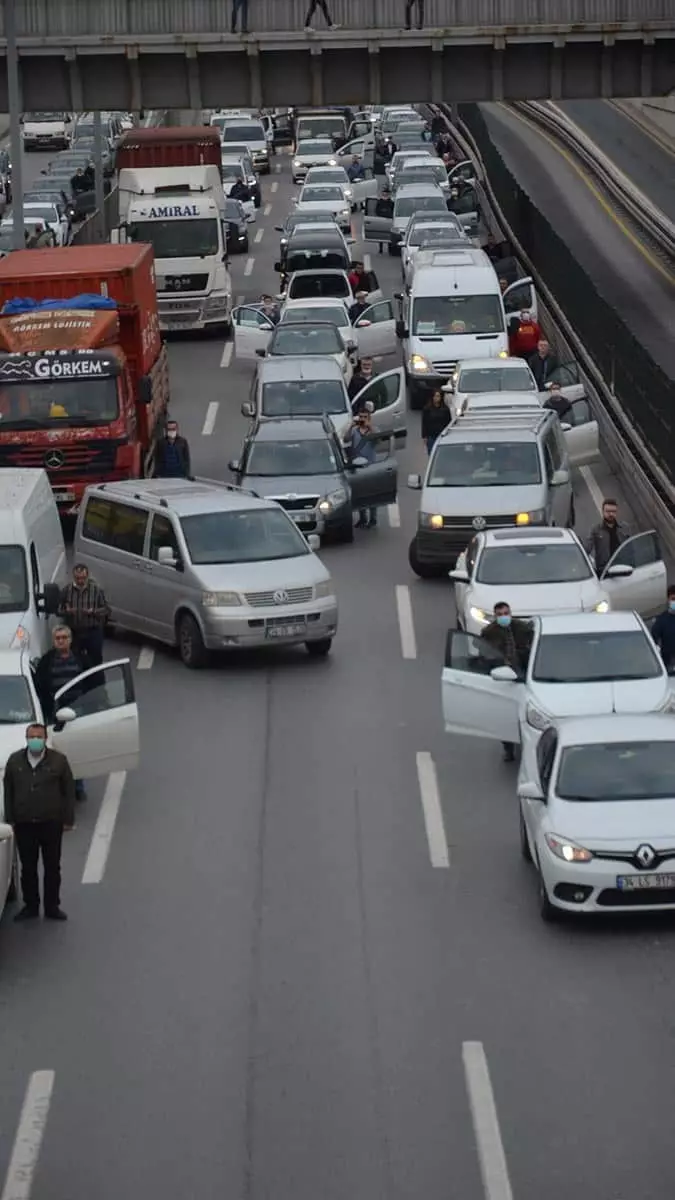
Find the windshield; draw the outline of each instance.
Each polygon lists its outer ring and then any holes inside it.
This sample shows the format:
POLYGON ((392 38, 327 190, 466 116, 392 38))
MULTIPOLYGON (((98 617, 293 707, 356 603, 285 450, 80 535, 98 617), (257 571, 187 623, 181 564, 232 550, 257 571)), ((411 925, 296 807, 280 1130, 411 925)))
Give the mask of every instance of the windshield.
POLYGON ((221 136, 223 143, 242 142, 248 145, 265 141, 265 135, 262 126, 255 123, 243 123, 234 125, 226 125, 222 130, 221 136))
POLYGON ((664 667, 647 636, 640 630, 600 633, 579 633, 542 636, 539 641, 532 670, 532 679, 544 683, 576 683, 626 681, 658 678, 664 674, 664 667))
POLYGON ((541 470, 536 444, 528 442, 500 442, 492 445, 486 442, 474 443, 436 444, 426 482, 426 487, 489 487, 537 484, 541 482, 541 470))
POLYGON ((394 219, 410 217, 413 213, 434 211, 447 213, 447 204, 441 193, 439 195, 410 197, 401 197, 396 199, 394 207, 394 219))
POLYGON ((56 112, 34 112, 25 115, 25 122, 30 123, 63 123, 65 120, 65 114, 56 112))
POLYGON ((555 791, 560 798, 571 801, 653 800, 675 798, 675 742, 655 741, 651 742, 605 743, 566 747, 562 750, 555 791))
POLYGON ((448 222, 443 224, 439 223, 435 226, 414 228, 409 234, 408 245, 415 247, 428 246, 433 247, 434 244, 446 242, 454 243, 458 238, 463 237, 461 229, 455 224, 448 222))
POLYGON ((327 440, 311 440, 294 442, 255 442, 251 451, 246 470, 246 476, 306 476, 332 474, 337 473, 338 467, 333 449, 327 440))
POLYGON ((318 185, 316 186, 307 186, 303 189, 300 200, 301 204, 310 204, 320 202, 327 202, 344 203, 344 195, 340 187, 333 185, 318 185))
MULTIPOLYGON (((341 270, 345 268, 346 258, 345 252, 320 250, 297 251, 290 249, 287 258, 286 269, 289 274, 300 271, 327 269, 341 270)), ((315 319, 321 319, 315 315, 315 319)))
POLYGON ((342 185, 346 187, 350 184, 344 168, 312 168, 308 176, 308 180, 312 185, 320 183, 342 185))
POLYGON ((414 334, 420 336, 442 336, 468 334, 491 334, 504 332, 504 319, 499 296, 492 294, 480 295, 460 295, 420 297, 414 301, 412 322, 414 334))
POLYGON ((48 206, 28 204, 24 206, 25 221, 36 221, 41 220, 47 223, 54 223, 58 222, 58 214, 53 206, 48 206))
POLYGON ((288 308, 282 316, 281 321, 282 326, 285 322, 314 323, 318 320, 329 322, 340 328, 349 325, 349 319, 344 307, 338 306, 334 307, 298 307, 288 308))
POLYGON ((331 138, 343 138, 346 131, 344 119, 329 115, 324 117, 300 118, 297 127, 297 138, 303 142, 307 139, 317 138, 318 135, 325 135, 331 138))
POLYGON ((590 564, 578 546, 571 544, 528 544, 487 548, 481 556, 476 576, 478 582, 493 585, 511 585, 515 586, 531 584, 561 583, 592 578, 590 564))
POLYGON ((350 298, 350 288, 348 280, 340 274, 328 275, 313 274, 310 272, 303 272, 294 276, 289 286, 289 299, 306 299, 314 296, 319 297, 350 298))
POLYGON ((333 232, 336 227, 332 214, 324 212, 308 211, 307 212, 295 213, 288 217, 284 226, 285 230, 289 233, 298 226, 315 225, 324 225, 333 232))
POLYGON ((117 418, 119 411, 117 377, 87 379, 31 380, 0 384, 0 432, 11 429, 36 428, 69 428, 85 425, 107 425, 117 418))
POLYGON ((227 512, 205 513, 181 518, 181 525, 191 561, 196 565, 210 565, 249 562, 260 562, 304 556, 311 552, 306 540, 283 511, 276 508, 227 512))
POLYGON ((442 163, 437 163, 429 156, 426 160, 412 162, 408 160, 396 174, 397 186, 402 186, 407 183, 422 182, 428 182, 430 176, 432 180, 436 179, 440 182, 447 182, 447 171, 442 163))
POLYGON ((130 238, 135 242, 150 243, 153 247, 155 259, 215 256, 219 250, 219 223, 214 217, 201 219, 183 219, 160 221, 137 221, 129 229, 130 238))
POLYGON ((305 156, 317 156, 330 155, 334 153, 333 149, 332 142, 327 139, 314 140, 313 138, 309 137, 302 140, 302 145, 299 151, 305 156))
POLYGON ((485 394, 496 392, 517 393, 527 391, 536 391, 536 384, 528 367, 516 368, 507 368, 498 366, 481 368, 468 368, 461 371, 457 384, 457 391, 462 393, 485 394))
POLYGON ((308 325, 304 328, 297 329, 287 325, 279 324, 268 349, 271 355, 329 355, 342 354, 344 350, 344 344, 336 329, 329 325, 314 326, 308 325))
POLYGON ((262 413, 268 417, 277 417, 344 414, 349 412, 343 383, 338 380, 319 380, 305 381, 295 380, 293 381, 282 381, 264 384, 262 390, 262 413))
POLYGON ((27 724, 35 720, 36 716, 33 701, 27 680, 22 676, 0 676, 0 725, 27 724))
POLYGON ((0 613, 23 613, 29 608, 28 591, 28 586, 25 555, 23 547, 14 545, 0 546, 0 613))
POLYGON ((222 163, 222 174, 223 182, 241 180, 245 179, 246 174, 241 163, 231 163, 222 163))

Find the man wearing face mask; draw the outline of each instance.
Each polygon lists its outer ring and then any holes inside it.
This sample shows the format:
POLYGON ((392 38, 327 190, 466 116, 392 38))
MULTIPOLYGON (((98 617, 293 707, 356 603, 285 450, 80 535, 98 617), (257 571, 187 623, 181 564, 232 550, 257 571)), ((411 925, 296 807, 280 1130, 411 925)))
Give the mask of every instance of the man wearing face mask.
POLYGON ((13 826, 21 868, 21 886, 24 905, 15 918, 18 922, 39 918, 40 896, 38 865, 41 854, 44 874, 44 916, 48 920, 65 921, 67 916, 60 907, 61 861, 62 835, 74 827, 75 785, 67 757, 46 746, 46 726, 35 722, 26 728, 26 747, 10 755, 5 769, 4 782, 4 819, 13 826))
POLYGON ((618 507, 616 499, 606 498, 602 504, 602 520, 592 528, 586 543, 587 552, 593 557, 597 574, 601 575, 610 560, 616 551, 631 535, 630 527, 624 522, 618 519, 618 507))
POLYGON ((157 442, 155 465, 155 478, 190 478, 191 466, 189 446, 187 440, 178 434, 178 423, 174 420, 168 420, 166 427, 166 436, 157 442))
MULTIPOLYGON (((358 458, 365 459, 370 465, 376 461, 376 442, 374 437, 371 419, 372 403, 356 415, 345 437, 345 449, 350 460, 358 458)), ((356 527, 372 529, 377 527, 377 508, 359 509, 359 517, 356 527)))
POLYGON ((675 665, 675 585, 669 585, 667 595, 667 609, 657 617, 652 626, 651 631, 652 637, 659 648, 666 670, 670 671, 675 665))
MULTIPOLYGON (((498 602, 494 607, 494 620, 483 628, 481 635, 487 643, 500 653, 506 665, 510 666, 520 677, 526 672, 532 642, 533 630, 529 622, 512 617, 510 606, 507 602, 498 602)), ((513 762, 515 757, 515 746, 511 743, 503 743, 504 762, 513 762)))

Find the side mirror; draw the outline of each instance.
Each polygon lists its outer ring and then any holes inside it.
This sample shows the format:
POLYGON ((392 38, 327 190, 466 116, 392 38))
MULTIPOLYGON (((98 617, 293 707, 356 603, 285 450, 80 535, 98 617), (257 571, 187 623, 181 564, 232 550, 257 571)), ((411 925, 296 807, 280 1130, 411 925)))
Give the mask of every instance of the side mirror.
POLYGON ((138 386, 139 390, 139 396, 141 403, 147 406, 152 403, 152 382, 150 377, 146 375, 140 378, 138 386))
POLYGON ((615 564, 606 569, 603 577, 610 578, 626 578, 632 575, 634 570, 633 566, 626 564, 615 564))
POLYGON ((551 486, 555 487, 563 485, 568 483, 570 478, 569 471, 566 469, 559 469, 554 471, 551 480, 551 486))
POLYGON ((275 272, 280 273, 282 272, 282 265, 280 261, 275 261, 273 265, 273 268, 275 272))
POLYGON ((413 490, 421 490, 422 486, 422 478, 420 474, 409 474, 407 483, 409 488, 413 490))
POLYGON ((352 353, 358 351, 358 343, 352 340, 345 343, 346 352, 352 353))
POLYGON ((275 226, 274 228, 276 232, 284 233, 284 228, 279 226, 275 226))
POLYGON ((169 546, 160 546, 158 550, 157 560, 160 565, 176 568, 177 564, 177 560, 173 548, 169 546))
POLYGON ((572 425, 568 422, 561 422, 561 428, 563 432, 568 432, 572 429, 572 425))
POLYGON ((468 572, 462 568, 455 568, 449 572, 449 578, 458 583, 470 583, 470 578, 468 572))
POLYGON ((394 293, 393 297, 396 301, 400 301, 399 302, 403 300, 403 294, 400 292, 396 293, 394 293))
POLYGON ((508 682, 518 682, 518 677, 516 673, 510 666, 504 665, 492 669, 490 673, 491 678, 497 681, 508 682))
POLYGON ((242 415, 248 418, 254 418, 255 414, 255 409, 254 405, 250 402, 244 402, 241 406, 241 411, 242 415))
POLYGON ((519 785, 518 792, 520 797, 527 800, 543 801, 544 797, 543 793, 539 785, 533 782, 525 782, 519 785))
POLYGON ((13 837, 13 830, 12 826, 3 822, 4 823, 0 823, 0 843, 8 841, 13 837))
POLYGON ((308 544, 310 548, 313 552, 317 552, 320 548, 321 541, 320 536, 314 533, 309 533, 306 538, 308 544))
POLYGON ((58 585, 53 583, 46 583, 44 588, 38 599, 39 608, 43 614, 49 616, 54 615, 58 612, 61 596, 61 591, 58 585))
POLYGON ((63 707, 56 712, 55 717, 55 723, 54 727, 57 731, 64 726, 76 720, 76 713, 71 707, 63 707))
POLYGON ((233 460, 235 459, 229 461, 228 465, 228 469, 233 473, 238 474, 240 470, 240 464, 239 460, 233 460))

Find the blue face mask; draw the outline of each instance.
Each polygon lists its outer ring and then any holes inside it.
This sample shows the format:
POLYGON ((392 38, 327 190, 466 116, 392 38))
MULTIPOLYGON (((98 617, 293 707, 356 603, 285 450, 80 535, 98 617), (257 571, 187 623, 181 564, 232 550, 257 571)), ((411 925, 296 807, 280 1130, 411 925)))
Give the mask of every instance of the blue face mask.
POLYGON ((668 608, 671 613, 675 613, 675 600, 672 600, 668 602, 668 608))
POLYGON ((45 739, 41 737, 31 737, 27 739, 27 749, 33 754, 37 755, 43 753, 45 746, 45 739))
POLYGON ((501 614, 496 617, 497 624, 502 627, 506 628, 510 626, 511 622, 511 615, 507 614, 501 614))

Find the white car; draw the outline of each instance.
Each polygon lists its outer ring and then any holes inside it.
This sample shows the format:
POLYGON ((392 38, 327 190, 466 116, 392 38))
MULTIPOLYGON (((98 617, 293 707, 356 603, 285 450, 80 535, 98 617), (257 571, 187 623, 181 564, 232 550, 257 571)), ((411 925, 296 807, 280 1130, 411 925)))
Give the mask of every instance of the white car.
MULTIPOLYGON (((131 664, 128 659, 120 659, 86 671, 62 687, 56 694, 57 722, 48 729, 48 745, 66 755, 75 778, 85 780, 135 768, 138 764, 140 752, 139 723, 131 664)), ((24 746, 26 726, 35 721, 42 722, 43 715, 33 681, 28 652, 9 650, 0 652, 0 775, 10 754, 24 746)), ((0 792, 0 913, 16 891, 16 859, 12 827, 4 822, 3 798, 0 792)))
POLYGON ((305 179, 305 184, 310 185, 327 183, 337 184, 343 188, 346 200, 355 208, 359 206, 369 197, 377 197, 379 193, 379 186, 377 178, 373 175, 359 180, 350 180, 346 168, 340 165, 336 167, 314 167, 309 170, 305 179))
POLYGON ((446 167, 438 157, 418 153, 405 158, 390 178, 391 187, 394 192, 402 183, 425 182, 434 182, 448 198, 450 192, 450 187, 446 167))
POLYGON ((351 232, 351 204, 346 199, 342 188, 335 184, 307 185, 306 183, 294 204, 296 213, 301 215, 303 211, 324 212, 331 215, 341 229, 346 232, 351 232))
POLYGON ((304 323, 329 322, 337 328, 345 344, 353 343, 356 350, 354 331, 349 317, 347 303, 343 300, 318 297, 310 301, 304 300, 286 300, 281 309, 280 322, 304 323))
MULTIPOLYGON (((355 302, 355 296, 347 272, 333 267, 313 270, 295 271, 290 277, 284 299, 293 299, 312 300, 321 296, 332 298, 339 298, 351 305, 355 302)), ((366 298, 371 305, 383 299, 382 292, 374 272, 369 272, 370 282, 376 285, 368 294, 366 298)))
POLYGON ((21 137, 24 150, 58 149, 63 150, 70 148, 72 138, 71 114, 55 112, 26 113, 22 118, 21 125, 21 137))
MULTIPOLYGON (((353 327, 349 320, 347 302, 339 297, 286 299, 282 309, 281 325, 288 322, 316 324, 327 320, 337 330, 349 354, 357 351, 359 356, 376 358, 395 352, 397 344, 396 333, 396 316, 392 300, 379 300, 368 308, 358 319, 353 327)), ((235 354, 240 360, 253 360, 266 351, 277 326, 256 306, 241 306, 233 311, 235 354)), ((306 273, 297 273, 297 278, 306 273)))
POLYGON ((266 339, 266 346, 255 350, 254 355, 250 353, 251 340, 248 334, 248 326, 234 322, 234 336, 235 356, 243 361, 266 356, 299 358, 308 356, 334 359, 341 371, 345 382, 349 386, 353 373, 352 353, 356 346, 354 342, 346 345, 337 327, 327 321, 323 322, 316 318, 312 323, 304 322, 280 321, 266 339))
POLYGON ((520 839, 522 857, 533 863, 538 874, 539 912, 545 921, 555 920, 562 913, 600 913, 671 909, 675 904, 675 724, 670 713, 631 715, 592 715, 551 724, 539 741, 535 760, 527 770, 522 765, 518 783, 520 839))
POLYGON ((401 248, 401 266, 403 279, 407 287, 411 285, 417 254, 422 250, 432 250, 436 244, 440 249, 454 247, 458 241, 466 245, 470 243, 468 238, 458 219, 448 211, 447 215, 438 213, 438 220, 415 220, 411 221, 401 248))
POLYGON ((409 148, 396 151, 389 162, 385 166, 386 175, 390 179, 399 171, 403 168, 404 163, 413 158, 417 159, 421 157, 431 158, 437 161, 438 157, 435 148, 431 143, 423 143, 420 141, 419 146, 416 145, 413 149, 409 148))
POLYGON ((292 167, 292 179, 296 184, 304 180, 308 172, 312 167, 321 166, 335 167, 339 165, 339 160, 330 138, 321 138, 317 139, 309 138, 301 141, 293 158, 292 167))
POLYGON ((529 760, 542 734, 552 723, 565 717, 618 713, 673 712, 675 704, 671 680, 655 645, 641 618, 635 612, 606 612, 543 616, 534 619, 532 647, 519 675, 507 664, 501 654, 486 640, 458 630, 449 630, 442 679, 442 708, 446 732, 522 746, 522 760, 529 760))
MULTIPOLYGON (((540 394, 535 378, 527 362, 519 357, 462 360, 458 362, 449 381, 443 388, 454 416, 464 411, 470 397, 484 393, 537 393, 544 400, 549 395, 550 387, 540 394)), ((574 361, 560 365, 552 374, 550 382, 559 383, 562 394, 572 403, 585 398, 585 389, 579 378, 578 366, 574 361)))
POLYGON ((53 233, 56 246, 63 246, 67 244, 69 233, 69 221, 65 214, 60 212, 57 206, 52 203, 43 203, 32 202, 24 204, 24 224, 32 230, 37 223, 41 223, 53 233))

